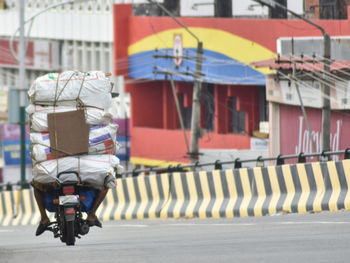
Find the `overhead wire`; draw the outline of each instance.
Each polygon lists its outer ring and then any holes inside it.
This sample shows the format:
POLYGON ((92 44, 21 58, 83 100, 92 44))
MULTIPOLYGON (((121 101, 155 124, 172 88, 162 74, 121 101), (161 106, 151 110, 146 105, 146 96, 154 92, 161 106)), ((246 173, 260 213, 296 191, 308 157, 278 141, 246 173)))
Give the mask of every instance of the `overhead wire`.
MULTIPOLYGON (((254 75, 250 75, 242 77, 232 77, 228 78, 224 81, 222 81, 222 75, 213 73, 210 74, 203 77, 203 81, 209 82, 229 84, 236 83, 240 83, 243 81, 261 81, 261 74, 254 75)), ((134 57, 131 63, 138 65, 138 69, 124 74, 125 77, 130 77, 130 74, 136 74, 141 72, 144 70, 143 66, 149 65, 149 55, 145 54, 141 54, 141 56, 134 57)), ((241 62, 237 62, 230 59, 227 60, 223 59, 218 59, 212 56, 206 56, 207 65, 213 64, 214 65, 235 65, 248 66, 241 62), (219 62, 219 64, 215 63, 219 62)), ((335 75, 321 70, 321 72, 327 75, 329 77, 323 79, 312 76, 308 73, 310 77, 318 81, 319 80, 323 81, 324 83, 332 81, 340 81, 340 85, 346 86, 347 80, 336 76, 335 75)), ((115 61, 119 70, 124 70, 130 68, 130 64, 129 57, 126 56, 115 61)), ((152 74, 148 74, 147 76, 142 76, 142 78, 139 78, 135 81, 145 81, 141 79, 144 79, 150 77, 152 78, 152 74)), ((185 81, 189 81, 193 80, 189 77, 183 76, 182 77, 185 81)), ((313 73, 321 78, 320 73, 315 72, 313 73)), ((189 60, 188 63, 193 64, 197 62, 189 60)), ((190 49, 188 54, 196 53, 190 49)), ((2 47, 2 54, 5 51, 2 47)), ((160 53, 162 52, 166 53, 160 49, 160 53)), ((17 78, 17 76, 13 76, 13 78, 17 78)), ((343 72, 349 75, 349 73, 343 72)), ((337 88, 336 86, 331 88, 337 88)))
MULTIPOLYGON (((203 80, 209 82, 225 84, 241 84, 242 82, 246 82, 250 81, 251 83, 248 84, 260 84, 265 81, 265 76, 261 73, 257 71, 255 71, 259 74, 253 75, 251 74, 246 76, 240 77, 227 77, 226 75, 224 81, 223 79, 223 75, 213 73, 207 74, 205 74, 207 75, 202 77, 203 80)), ((246 67, 248 69, 252 68, 248 65, 242 62, 236 61, 232 59, 231 58, 226 60, 224 59, 218 59, 209 55, 209 56, 206 55, 202 65, 203 67, 208 66, 220 66, 218 65, 229 66, 236 65, 246 67), (220 64, 215 63, 219 60, 220 64)), ((193 60, 186 60, 187 64, 192 64, 194 67, 197 62, 193 60)), ((163 51, 157 51, 159 52, 165 55, 166 53, 163 51)), ((192 54, 195 55, 197 54, 192 54)))
MULTIPOLYGON (((251 80, 249 81, 261 81, 261 76, 259 75, 251 75, 243 77, 238 77, 240 78, 234 77, 226 78, 225 82, 222 81, 222 76, 218 74, 211 73, 211 74, 204 77, 203 76, 203 80, 208 82, 223 83, 231 84, 235 82, 239 83, 239 82, 251 80)), ((135 74, 143 71, 145 69, 141 67, 149 64, 149 56, 144 54, 140 57, 138 57, 134 58, 132 63, 138 65, 138 69, 131 72, 131 74, 135 74)), ((125 58, 118 59, 117 64, 119 70, 121 70, 128 69, 130 66, 130 62, 128 61, 128 57, 123 57, 125 58)), ((337 80, 341 81, 346 82, 346 80, 335 76, 334 74, 326 73, 330 77, 328 81, 333 81, 337 80)), ((222 63, 231 64, 233 64, 232 63, 226 60, 221 60, 222 63)), ((184 77, 185 80, 192 80, 188 77, 184 77)), ((128 74, 124 74, 126 78, 129 74, 130 76, 130 71, 128 74)), ((242 63, 234 63, 236 64, 245 65, 242 63)), ((143 78, 148 77, 150 76, 143 76, 143 78)), ((196 62, 190 61, 190 63, 194 63, 196 62)), ((319 72, 314 74, 319 75, 319 72)), ((320 71, 323 72, 325 71, 320 71)))
MULTIPOLYGON (((321 59, 336 65, 338 65, 342 66, 346 68, 349 68, 349 65, 344 64, 338 61, 334 61, 334 60, 327 58, 324 57, 317 54, 314 56, 321 58, 321 59)), ((350 77, 350 73, 340 69, 338 70, 337 71, 344 74, 345 75, 350 77)))
MULTIPOLYGON (((328 61, 329 63, 339 65, 350 69, 349 65, 348 65, 338 62, 335 60, 324 58, 326 57, 319 56, 321 59, 322 60, 328 61)), ((334 76, 332 77, 337 78, 343 80, 347 80, 345 79, 340 77, 330 72, 325 71, 323 68, 320 69, 315 66, 314 67, 314 68, 323 73, 327 75, 334 76)), ((343 73, 345 75, 350 77, 350 73, 340 69, 338 69, 337 72, 343 73)), ((312 59, 314 58, 307 55, 305 55, 303 56, 312 59)), ((314 63, 310 62, 310 66, 311 65, 314 63)), ((316 61, 315 61, 315 63, 320 63, 316 61)), ((318 56, 317 54, 316 56, 318 56)))
MULTIPOLYGON (((330 86, 330 88, 335 90, 340 93, 344 95, 347 92, 349 80, 340 77, 330 72, 328 72, 323 69, 321 69, 315 65, 311 62, 304 62, 307 63, 310 68, 315 70, 310 73, 312 71, 308 70, 303 70, 302 73, 303 74, 311 78, 312 79, 317 81, 322 84, 330 86)), ((307 57, 309 56, 305 55, 303 56, 307 57)))
MULTIPOLYGON (((285 78, 291 80, 289 81, 294 81, 298 83, 299 86, 301 86, 317 90, 313 85, 308 84, 304 81, 295 77, 290 77, 292 76, 283 73, 279 71, 278 74, 282 75, 285 78)), ((327 98, 334 101, 336 99, 334 99, 330 96, 325 95, 321 90, 318 90, 319 91, 322 98, 327 98)))
POLYGON ((318 68, 313 68, 315 69, 314 71, 306 70, 301 70, 301 74, 307 75, 308 76, 318 81, 322 81, 325 84, 332 85, 333 83, 337 83, 337 84, 342 86, 343 85, 347 86, 347 84, 348 80, 345 79, 337 76, 331 73, 329 73, 325 71, 320 71, 316 69, 318 68), (308 73, 308 72, 312 72, 313 73, 308 73))
POLYGON ((342 83, 338 81, 337 83, 333 85, 334 81, 328 79, 323 77, 323 76, 314 72, 313 74, 306 72, 304 72, 302 73, 317 81, 320 83, 330 86, 333 89, 341 93, 345 93, 344 92, 347 88, 347 84, 342 83), (344 88, 343 89, 339 88, 339 86, 344 88))
MULTIPOLYGON (((330 72, 328 72, 316 65, 316 60, 314 64, 310 61, 305 61, 305 63, 308 63, 308 69, 303 70, 299 71, 305 76, 307 76, 313 80, 311 81, 316 81, 322 84, 330 86, 331 89, 335 90, 338 94, 345 95, 348 87, 349 80, 336 75, 330 72)), ((299 85, 310 88, 316 88, 311 85, 307 84, 304 80, 298 79, 294 77, 298 81, 299 85)), ((290 80, 293 80, 288 75, 284 74, 280 71, 277 72, 290 80)), ((325 96, 321 90, 321 94, 323 98, 328 98, 334 101, 334 99, 329 96, 325 96)), ((303 54, 303 56, 310 59, 314 59, 314 57, 308 57, 308 55, 303 54)), ((295 57, 291 56, 291 60, 295 57)))

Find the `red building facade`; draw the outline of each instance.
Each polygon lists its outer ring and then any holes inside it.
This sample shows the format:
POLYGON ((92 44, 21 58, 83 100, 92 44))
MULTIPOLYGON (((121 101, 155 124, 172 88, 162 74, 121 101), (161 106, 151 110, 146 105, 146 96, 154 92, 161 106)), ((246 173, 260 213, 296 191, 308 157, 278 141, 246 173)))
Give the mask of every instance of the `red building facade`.
MULTIPOLYGON (((114 5, 114 37, 115 75, 125 75, 125 90, 131 94, 131 118, 130 125, 131 147, 131 161, 136 164, 153 165, 165 165, 171 163, 188 163, 187 150, 177 114, 169 76, 165 72, 171 73, 175 81, 175 89, 179 98, 185 123, 188 142, 190 138, 190 115, 192 102, 193 80, 197 40, 172 19, 167 17, 145 17, 132 15, 132 6, 125 4, 114 5), (179 62, 172 58, 177 47, 180 53, 189 58, 179 62), (174 38, 181 38, 181 43, 175 44, 174 38)), ((259 129, 259 122, 268 120, 268 114, 265 90, 265 74, 272 72, 267 69, 252 68, 251 62, 277 57, 277 38, 282 37, 300 37, 321 36, 320 31, 300 20, 277 20, 214 18, 178 18, 203 42, 204 58, 202 70, 203 93, 201 101, 201 126, 203 134, 199 141, 199 149, 250 149, 253 132, 259 129)), ((318 22, 331 36, 345 36, 350 34, 350 20, 319 20, 318 22)))

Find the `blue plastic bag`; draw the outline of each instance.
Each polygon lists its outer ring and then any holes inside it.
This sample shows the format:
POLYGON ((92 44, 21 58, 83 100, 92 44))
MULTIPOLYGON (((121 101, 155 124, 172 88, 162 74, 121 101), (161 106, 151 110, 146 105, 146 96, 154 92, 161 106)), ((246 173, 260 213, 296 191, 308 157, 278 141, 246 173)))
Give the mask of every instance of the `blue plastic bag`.
MULTIPOLYGON (((83 212, 89 212, 93 204, 94 199, 97 190, 93 189, 88 189, 84 188, 86 189, 80 189, 80 196, 84 196, 85 198, 86 199, 81 202, 83 212)), ((46 192, 44 195, 44 201, 46 210, 48 210, 50 212, 55 212, 55 206, 53 202, 53 201, 57 195, 57 190, 53 190, 53 191, 46 192)))
POLYGON ((85 212, 89 212, 91 210, 94 200, 96 193, 97 190, 95 189, 84 189, 80 191, 81 196, 85 196, 85 200, 81 202, 82 206, 82 211, 85 212))

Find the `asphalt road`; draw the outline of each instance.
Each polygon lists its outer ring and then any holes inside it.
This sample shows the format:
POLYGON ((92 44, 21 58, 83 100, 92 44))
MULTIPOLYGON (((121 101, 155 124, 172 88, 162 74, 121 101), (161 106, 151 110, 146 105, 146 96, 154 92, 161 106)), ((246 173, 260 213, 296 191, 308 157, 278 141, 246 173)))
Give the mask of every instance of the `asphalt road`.
POLYGON ((289 215, 227 219, 193 219, 139 220, 103 222, 103 229, 92 228, 87 236, 77 240, 75 246, 67 246, 58 239, 54 239, 52 233, 46 232, 41 236, 34 237, 36 226, 0 227, 0 262, 92 262, 237 262, 350 262, 350 212, 289 215))

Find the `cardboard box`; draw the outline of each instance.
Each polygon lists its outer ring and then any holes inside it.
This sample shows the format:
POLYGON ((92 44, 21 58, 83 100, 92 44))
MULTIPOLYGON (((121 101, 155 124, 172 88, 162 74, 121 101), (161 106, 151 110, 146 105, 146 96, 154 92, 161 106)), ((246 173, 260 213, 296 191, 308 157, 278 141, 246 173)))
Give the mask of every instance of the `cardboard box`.
POLYGON ((90 125, 86 124, 84 110, 79 110, 75 111, 48 114, 48 125, 50 137, 51 153, 55 156, 59 157, 75 155, 87 154, 89 145, 89 126, 90 125))

